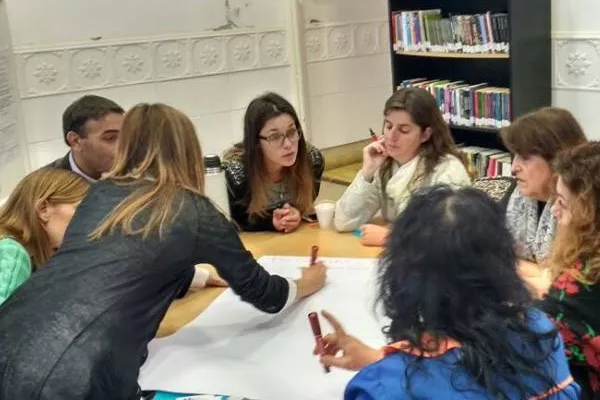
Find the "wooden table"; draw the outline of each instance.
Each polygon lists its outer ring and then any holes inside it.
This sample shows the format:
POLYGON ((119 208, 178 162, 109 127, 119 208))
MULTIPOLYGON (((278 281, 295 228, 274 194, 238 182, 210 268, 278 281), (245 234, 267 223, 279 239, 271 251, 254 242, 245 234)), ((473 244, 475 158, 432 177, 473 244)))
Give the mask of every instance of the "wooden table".
MULTIPOLYGON (((377 257, 381 250, 381 248, 365 247, 360 244, 359 239, 348 233, 342 234, 332 231, 324 231, 313 225, 304 224, 296 232, 289 234, 275 233, 271 232, 265 233, 243 233, 241 237, 246 247, 257 258, 266 255, 293 256, 306 256, 308 264, 311 245, 319 245, 319 255, 325 257, 339 257, 372 258, 377 257)), ((204 310, 223 292, 223 288, 206 288, 199 291, 190 293, 183 298, 174 301, 162 322, 157 334, 158 337, 170 335, 194 319, 204 310)))

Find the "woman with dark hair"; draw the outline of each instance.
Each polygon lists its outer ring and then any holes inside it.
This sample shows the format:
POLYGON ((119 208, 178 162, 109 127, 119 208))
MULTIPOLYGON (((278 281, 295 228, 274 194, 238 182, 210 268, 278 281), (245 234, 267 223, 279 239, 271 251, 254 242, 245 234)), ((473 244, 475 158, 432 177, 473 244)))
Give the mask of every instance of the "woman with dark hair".
POLYGON ((571 371, 574 377, 583 389, 585 399, 600 398, 600 202, 600 142, 590 142, 565 151, 558 156, 553 165, 558 177, 556 190, 557 194, 552 210, 558 224, 558 233, 553 245, 549 263, 552 271, 553 282, 540 307, 555 319, 566 345, 571 371))
POLYGON ((224 155, 224 165, 228 188, 231 216, 244 231, 271 231, 292 232, 299 226, 302 216, 312 212, 313 203, 319 192, 321 178, 324 168, 323 158, 319 150, 307 143, 298 117, 293 107, 287 100, 275 93, 267 93, 252 100, 245 113, 243 142, 226 151, 224 155))
POLYGON ((551 212, 552 200, 555 193, 556 177, 552 164, 557 155, 562 151, 586 142, 586 138, 580 125, 569 111, 555 107, 546 107, 531 112, 518 118, 508 127, 503 129, 501 135, 503 142, 513 155, 512 172, 518 184, 509 197, 506 212, 507 223, 516 241, 521 273, 527 277, 534 277, 539 274, 539 266, 543 267, 544 260, 549 256, 551 246, 556 230, 556 221, 551 212))
POLYGON ((364 148, 362 168, 336 205, 334 221, 337 231, 351 231, 362 227, 361 236, 363 244, 383 246, 389 228, 373 225, 365 225, 380 209, 386 222, 392 222, 404 209, 414 190, 423 187, 441 183, 459 186, 470 184, 471 180, 447 126, 433 97, 424 89, 412 87, 401 89, 393 94, 387 101, 384 108, 384 121, 382 138, 364 148))
POLYGON ((407 398, 448 399, 578 399, 580 389, 570 374, 561 339, 551 321, 541 312, 532 308, 530 293, 517 274, 515 248, 501 208, 481 191, 471 188, 453 189, 442 186, 423 189, 413 195, 402 215, 394 224, 379 265, 379 301, 390 323, 384 331, 391 343, 383 349, 373 349, 347 334, 331 314, 323 313, 335 330, 324 337, 325 344, 321 362, 326 365, 359 371, 346 388, 345 399, 403 399, 407 398))

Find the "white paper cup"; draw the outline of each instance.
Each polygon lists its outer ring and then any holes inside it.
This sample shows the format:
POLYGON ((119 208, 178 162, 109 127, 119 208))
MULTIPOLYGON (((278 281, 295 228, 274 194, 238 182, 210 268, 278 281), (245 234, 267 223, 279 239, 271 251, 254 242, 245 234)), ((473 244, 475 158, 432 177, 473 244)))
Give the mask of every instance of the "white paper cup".
POLYGON ((326 230, 331 229, 333 222, 334 215, 335 209, 335 203, 332 201, 322 201, 314 205, 315 210, 319 224, 320 228, 326 230))

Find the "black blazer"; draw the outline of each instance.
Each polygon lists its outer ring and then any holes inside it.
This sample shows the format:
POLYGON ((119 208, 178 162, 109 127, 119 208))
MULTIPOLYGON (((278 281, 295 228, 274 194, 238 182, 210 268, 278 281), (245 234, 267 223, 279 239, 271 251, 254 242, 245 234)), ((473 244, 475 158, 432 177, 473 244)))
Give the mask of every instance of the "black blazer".
MULTIPOLYGON (((156 233, 145 240, 140 236, 125 235, 119 230, 91 242, 87 236, 116 206, 140 186, 122 186, 102 180, 92 186, 89 193, 79 206, 65 235, 63 245, 44 267, 34 274, 0 307, 0 399, 55 399, 68 400, 91 399, 136 399, 139 370, 149 341, 153 339, 160 323, 173 299, 193 278, 195 264, 212 264, 242 300, 267 313, 278 313, 287 302, 289 289, 287 279, 267 273, 243 246, 233 226, 205 197, 181 190, 174 201, 175 219, 162 239, 156 233)), ((149 214, 143 211, 135 223, 146 223, 149 214)))
POLYGON ((43 167, 44 168, 51 168, 62 169, 72 171, 71 165, 69 161, 69 157, 70 153, 69 151, 66 155, 61 158, 57 159, 43 167))
MULTIPOLYGON (((240 150, 242 145, 238 145, 226 152, 223 162, 227 184, 231 217, 239 226, 243 231, 275 231, 272 220, 273 209, 267 210, 265 217, 258 217, 250 219, 247 211, 250 197, 249 180, 246 168, 241 157, 241 152, 236 150, 240 150)), ((322 154, 317 148, 307 144, 307 149, 309 161, 312 169, 313 181, 313 200, 318 196, 320 189, 321 179, 324 169, 324 159, 322 154)))

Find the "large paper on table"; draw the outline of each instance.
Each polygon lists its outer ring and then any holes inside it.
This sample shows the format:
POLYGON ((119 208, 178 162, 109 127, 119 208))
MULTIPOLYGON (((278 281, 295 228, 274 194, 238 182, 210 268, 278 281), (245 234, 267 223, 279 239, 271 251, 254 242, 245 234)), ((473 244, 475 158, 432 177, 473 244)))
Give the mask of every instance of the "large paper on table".
MULTIPOLYGON (((349 332, 373 346, 380 346, 385 343, 381 330, 384 320, 375 316, 374 302, 376 265, 374 259, 321 258, 329 267, 327 284, 320 292, 296 304, 282 313, 274 315, 266 314, 243 302, 230 290, 225 291, 209 308, 191 323, 169 337, 153 340, 149 345, 149 356, 140 373, 140 386, 145 390, 163 390, 192 393, 209 393, 233 395, 263 400, 315 400, 341 399, 346 385, 355 373, 336 369, 325 375, 317 357, 312 355, 314 341, 307 317, 308 312, 325 309, 337 316, 349 332)), ((269 257, 260 258, 259 262, 272 273, 294 278, 299 277, 300 267, 306 265, 308 257, 269 257)), ((320 318, 324 336, 330 329, 326 321, 320 318)))

